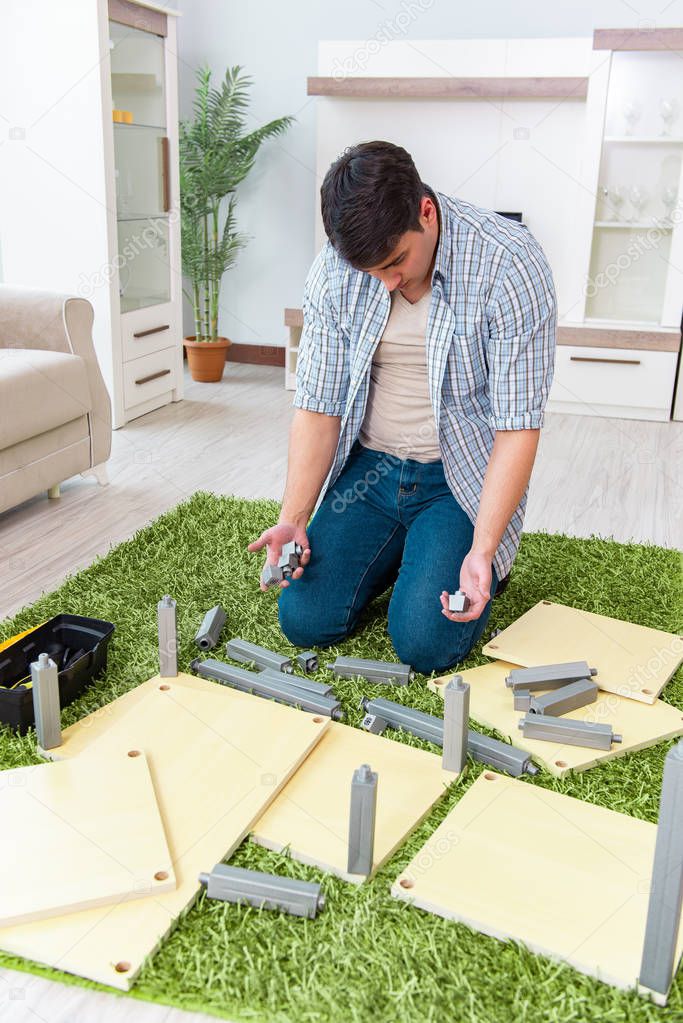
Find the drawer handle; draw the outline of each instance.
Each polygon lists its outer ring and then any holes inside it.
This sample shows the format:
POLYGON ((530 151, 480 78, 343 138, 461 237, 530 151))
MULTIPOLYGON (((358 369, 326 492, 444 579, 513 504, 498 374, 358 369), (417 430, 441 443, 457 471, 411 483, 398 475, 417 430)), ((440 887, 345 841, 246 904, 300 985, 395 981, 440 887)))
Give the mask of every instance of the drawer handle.
POLYGON ((167 324, 141 331, 133 333, 133 338, 140 338, 148 336, 157 333, 162 332, 169 329, 169 325, 167 324))
POLYGON ((154 373, 134 381, 136 385, 142 385, 146 383, 171 373, 171 370, 167 368, 154 373))
POLYGON ((596 357, 592 357, 570 356, 570 361, 603 363, 635 365, 639 365, 642 361, 639 359, 616 359, 596 357))

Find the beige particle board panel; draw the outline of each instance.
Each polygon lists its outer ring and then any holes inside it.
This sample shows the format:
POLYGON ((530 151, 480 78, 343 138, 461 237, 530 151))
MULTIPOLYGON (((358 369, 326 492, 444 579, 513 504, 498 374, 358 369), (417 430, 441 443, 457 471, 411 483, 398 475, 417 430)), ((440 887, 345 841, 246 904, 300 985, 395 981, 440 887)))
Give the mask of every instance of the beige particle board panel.
POLYGON ((585 660, 599 671, 594 680, 602 690, 650 704, 654 702, 683 659, 683 639, 674 634, 547 601, 541 601, 486 645, 482 652, 487 656, 510 662, 518 667, 579 660, 585 660))
POLYGON ((351 781, 354 769, 367 762, 378 776, 373 874, 421 822, 458 774, 442 770, 440 756, 333 721, 321 741, 256 824, 252 836, 254 841, 276 852, 288 847, 293 858, 334 874, 349 882, 362 883, 366 877, 347 873, 348 836, 351 781))
MULTIPOLYGON (((479 777, 392 886, 391 894, 427 911, 460 922, 491 936, 522 942, 533 951, 565 962, 584 973, 623 989, 635 988, 640 968, 657 825, 488 771, 479 777)), ((683 938, 681 933, 676 962, 680 956, 683 938)))
POLYGON ((73 761, 17 768, 0 772, 0 862, 10 867, 0 873, 0 927, 17 924, 172 890, 176 883, 170 855, 145 756, 130 758, 125 751, 116 754, 83 756, 73 761))
POLYGON ((98 712, 64 731, 64 744, 49 753, 68 758, 87 749, 102 754, 139 750, 146 755, 165 829, 177 882, 177 890, 123 904, 56 917, 50 920, 0 929, 0 949, 127 991, 148 956, 154 952, 181 912, 192 903, 199 890, 198 875, 232 853, 264 810, 322 736, 331 719, 309 714, 191 676, 146 682, 143 694, 129 694, 111 704, 106 713, 98 712))
MULTIPOLYGON (((569 718, 611 725, 615 733, 622 736, 622 742, 605 751, 526 738, 518 727, 523 712, 514 710, 512 690, 505 686, 505 677, 515 665, 502 661, 495 661, 460 673, 470 685, 470 716, 480 724, 496 730, 511 741, 514 746, 531 754, 535 760, 556 777, 562 777, 570 771, 583 771, 600 763, 656 744, 661 741, 683 735, 683 711, 659 700, 650 705, 611 693, 599 692, 597 701, 563 716, 569 718)), ((429 688, 443 697, 446 683, 453 676, 449 675, 427 681, 429 688)))

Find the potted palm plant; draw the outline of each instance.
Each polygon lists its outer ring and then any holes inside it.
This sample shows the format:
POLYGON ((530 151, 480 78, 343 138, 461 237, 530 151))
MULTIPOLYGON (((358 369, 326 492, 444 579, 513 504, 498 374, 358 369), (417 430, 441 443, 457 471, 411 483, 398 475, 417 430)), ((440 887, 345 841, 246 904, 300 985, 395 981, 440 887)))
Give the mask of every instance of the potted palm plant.
POLYGON ((179 147, 181 211, 182 257, 183 274, 190 280, 191 292, 183 291, 193 305, 195 333, 184 339, 192 378, 201 381, 220 381, 231 340, 218 334, 219 295, 223 274, 232 267, 248 238, 235 229, 235 190, 251 169, 261 144, 267 139, 283 133, 294 120, 290 116, 274 120, 251 132, 244 131, 251 79, 243 74, 240 65, 227 70, 219 89, 211 86, 211 70, 207 67, 197 70, 198 81, 193 107, 193 118, 180 124, 179 147))

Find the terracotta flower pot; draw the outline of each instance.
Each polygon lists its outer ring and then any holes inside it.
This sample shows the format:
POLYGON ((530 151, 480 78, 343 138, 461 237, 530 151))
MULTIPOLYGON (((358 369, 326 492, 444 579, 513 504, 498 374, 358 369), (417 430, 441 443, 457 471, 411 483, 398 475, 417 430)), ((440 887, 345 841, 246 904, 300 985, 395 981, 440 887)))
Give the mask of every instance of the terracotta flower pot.
POLYGON ((220 336, 216 341, 204 342, 197 342, 194 335, 184 339, 184 346, 186 351, 192 379, 199 382, 219 382, 222 378, 228 349, 232 343, 229 339, 220 336))

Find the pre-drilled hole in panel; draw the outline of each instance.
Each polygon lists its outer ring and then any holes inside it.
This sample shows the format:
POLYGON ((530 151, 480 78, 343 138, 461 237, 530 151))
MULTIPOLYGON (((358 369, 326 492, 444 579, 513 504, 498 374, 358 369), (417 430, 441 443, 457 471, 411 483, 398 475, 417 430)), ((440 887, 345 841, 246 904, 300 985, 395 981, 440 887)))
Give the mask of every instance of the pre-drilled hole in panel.
POLYGON ((169 875, 167 871, 161 870, 154 873, 154 879, 158 881, 164 881, 168 879, 169 875))
POLYGON ((653 695, 653 690, 646 688, 644 688, 640 691, 645 695, 653 695))
POLYGON ((498 645, 497 644, 489 643, 489 648, 492 649, 498 649, 498 645))
POLYGON ((545 600, 541 602, 546 606, 550 606, 552 602, 545 600))
POLYGON ((401 887, 405 889, 409 889, 413 887, 415 882, 411 879, 407 878, 402 878, 399 883, 401 887))
POLYGON ((131 963, 126 961, 120 961, 115 964, 115 968, 116 972, 121 973, 128 972, 131 968, 131 963))
POLYGON ((163 684, 158 687, 162 691, 166 691, 170 690, 170 685, 166 684, 163 684))
POLYGON ((560 760, 556 760, 555 762, 555 766, 562 769, 566 768, 568 765, 566 761, 560 760))
POLYGON ((141 755, 141 751, 133 749, 133 750, 128 751, 128 757, 134 758, 139 756, 141 755))
POLYGON ((320 716, 316 716, 312 719, 314 723, 322 723, 324 719, 320 716))
POLYGON ((435 680, 434 685, 437 686, 441 687, 441 686, 445 685, 446 680, 444 679, 437 679, 439 680, 435 680))
POLYGON ((496 775, 490 772, 484 772, 484 778, 487 780, 496 780, 496 775))

